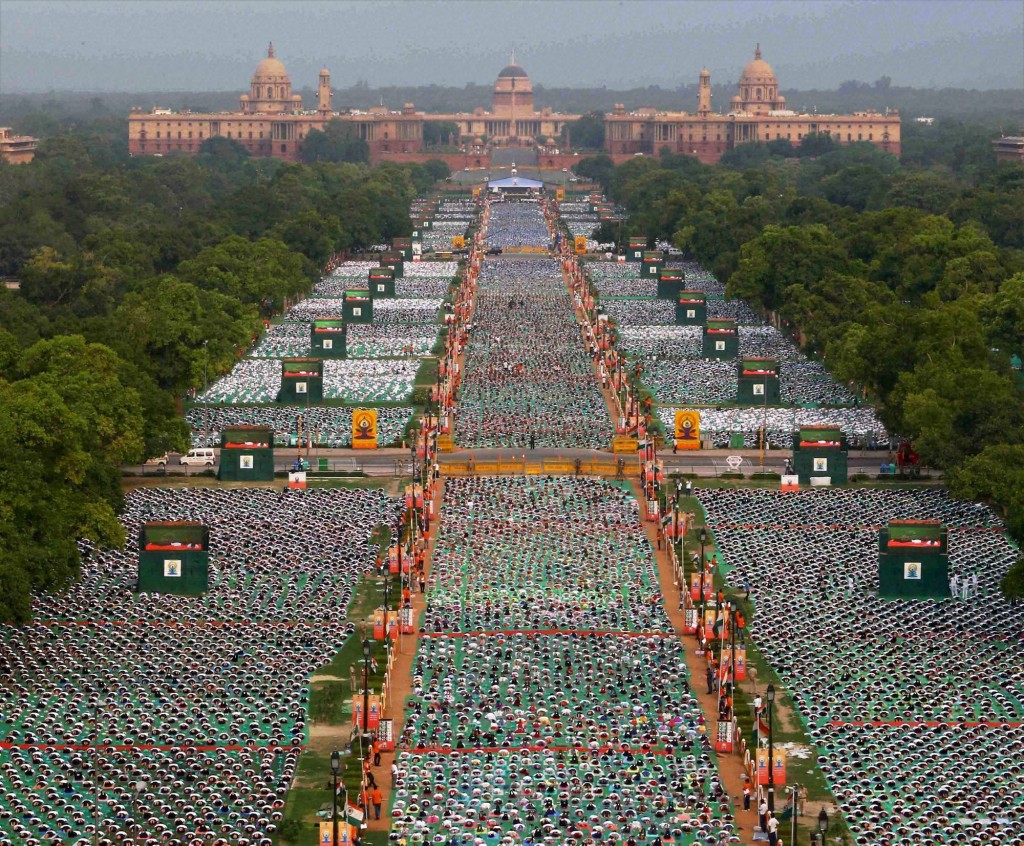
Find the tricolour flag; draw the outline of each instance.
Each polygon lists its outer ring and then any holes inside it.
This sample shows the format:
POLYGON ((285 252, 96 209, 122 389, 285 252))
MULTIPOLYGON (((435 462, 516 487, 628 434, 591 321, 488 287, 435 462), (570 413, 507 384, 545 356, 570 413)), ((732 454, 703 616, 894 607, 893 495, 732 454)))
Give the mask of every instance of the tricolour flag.
POLYGON ((364 818, 364 813, 359 807, 348 804, 346 808, 346 820, 350 825, 362 827, 364 818))

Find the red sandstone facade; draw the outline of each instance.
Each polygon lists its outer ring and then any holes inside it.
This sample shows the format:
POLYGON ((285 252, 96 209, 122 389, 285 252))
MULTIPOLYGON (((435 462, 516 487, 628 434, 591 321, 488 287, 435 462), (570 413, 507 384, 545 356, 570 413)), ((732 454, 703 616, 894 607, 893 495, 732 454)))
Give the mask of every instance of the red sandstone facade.
MULTIPOLYGON (((312 129, 323 130, 331 119, 350 124, 357 136, 368 144, 371 162, 445 160, 453 170, 488 167, 490 146, 520 145, 534 147, 540 137, 547 146, 537 146, 541 167, 571 168, 578 156, 544 151, 554 149, 555 138, 581 116, 535 109, 532 85, 525 71, 513 61, 500 72, 495 87, 491 112, 478 107, 472 114, 424 114, 407 103, 399 112, 380 106, 364 112, 333 112, 329 71, 319 73, 317 109, 305 111, 299 95, 292 95, 290 78, 271 46, 252 77, 249 92, 240 96, 239 111, 214 114, 175 113, 157 108, 150 113, 134 112, 129 118, 129 152, 134 155, 195 154, 206 139, 223 136, 241 143, 253 155, 299 160, 304 139, 312 129), (463 154, 441 154, 423 150, 423 124, 428 121, 448 121, 458 125, 463 154)), ((629 112, 620 104, 605 119, 605 150, 617 163, 637 155, 654 155, 665 149, 713 164, 727 151, 745 143, 788 138, 795 146, 809 133, 826 133, 842 144, 867 141, 897 156, 900 151, 900 115, 866 112, 849 115, 806 115, 788 110, 772 68, 762 59, 759 48, 744 70, 727 115, 712 112, 710 73, 701 72, 697 112, 660 112, 645 107, 629 112)))
POLYGON ((786 108, 786 99, 778 94, 778 83, 773 70, 762 58, 759 47, 753 60, 747 64, 739 81, 739 93, 732 98, 728 115, 711 112, 710 72, 701 71, 698 93, 698 108, 695 114, 663 112, 648 108, 627 112, 623 105, 616 105, 614 112, 606 117, 606 149, 614 158, 657 153, 666 148, 674 153, 693 155, 706 164, 717 162, 725 152, 742 144, 787 139, 796 147, 805 135, 813 133, 827 134, 840 144, 869 142, 894 155, 900 155, 900 118, 898 113, 861 112, 850 115, 798 114, 786 108))
POLYGON ((12 129, 5 127, 0 127, 0 159, 10 164, 24 164, 33 161, 36 148, 36 138, 29 136, 23 136, 15 135, 12 129))
POLYGON ((337 113, 333 112, 329 70, 324 69, 319 73, 317 106, 316 110, 304 110, 300 95, 292 95, 290 77, 270 44, 266 58, 259 63, 251 80, 249 93, 241 95, 238 112, 204 114, 155 109, 151 113, 134 112, 129 118, 129 152, 133 155, 197 154, 204 140, 215 137, 224 137, 240 142, 252 156, 267 156, 295 161, 300 158, 302 142, 311 130, 323 130, 331 120, 336 119, 352 126, 358 137, 367 142, 372 158, 383 152, 409 153, 422 149, 422 128, 425 117, 408 103, 400 112, 377 106, 366 112, 337 113))

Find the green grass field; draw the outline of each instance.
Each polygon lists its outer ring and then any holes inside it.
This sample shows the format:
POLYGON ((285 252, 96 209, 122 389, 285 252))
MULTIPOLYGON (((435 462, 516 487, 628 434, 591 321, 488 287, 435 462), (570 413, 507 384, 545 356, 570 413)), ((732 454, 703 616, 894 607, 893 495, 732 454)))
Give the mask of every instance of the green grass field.
MULTIPOLYGON (((276 842, 285 846, 314 846, 318 843, 319 823, 318 811, 332 802, 330 756, 334 748, 343 753, 341 779, 353 801, 358 797, 361 781, 360 747, 357 739, 350 751, 347 747, 351 729, 353 687, 350 682, 350 668, 356 667, 357 687, 361 691, 363 665, 362 642, 364 635, 370 638, 372 658, 376 658, 378 669, 369 673, 369 689, 379 691, 383 683, 386 660, 383 642, 373 640, 370 626, 374 609, 383 603, 383 580, 371 575, 361 581, 349 606, 347 620, 357 626, 356 633, 329 662, 314 673, 314 678, 321 676, 311 684, 310 707, 311 738, 307 750, 301 754, 293 786, 289 793, 285 809, 284 831, 277 836, 276 842)), ((381 551, 386 550, 390 539, 390 529, 380 525, 371 537, 381 551)), ((366 831, 362 841, 371 846, 386 846, 388 833, 366 831)), ((388 604, 395 610, 398 606, 400 592, 393 581, 388 604)))

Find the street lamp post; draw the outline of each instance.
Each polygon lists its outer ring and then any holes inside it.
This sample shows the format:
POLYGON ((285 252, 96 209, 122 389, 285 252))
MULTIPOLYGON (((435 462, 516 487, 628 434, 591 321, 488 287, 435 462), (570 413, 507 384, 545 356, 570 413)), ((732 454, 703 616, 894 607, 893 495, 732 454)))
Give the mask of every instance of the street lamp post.
POLYGON ((791 838, 790 842, 795 846, 796 842, 796 837, 798 800, 799 784, 794 783, 792 787, 792 801, 791 824, 791 838))
POLYGON ((707 530, 706 526, 702 526, 700 531, 701 553, 699 565, 700 569, 700 620, 702 625, 705 618, 705 548, 707 538, 707 530))
POLYGON ((410 562, 410 578, 412 571, 412 566, 416 561, 416 533, 417 527, 416 504, 415 487, 418 479, 417 470, 417 451, 418 429, 414 428, 412 430, 413 437, 412 452, 412 496, 408 516, 410 527, 410 554, 413 558, 410 562))
POLYGON ((774 813, 775 808, 774 799, 774 758, 773 735, 773 705, 775 698, 776 692, 773 684, 769 683, 767 687, 766 696, 768 713, 768 793, 767 798, 768 810, 774 813))
POLYGON ((677 584, 681 592, 683 591, 685 578, 684 573, 685 568, 683 554, 684 556, 684 539, 682 531, 680 530, 679 515, 679 503, 677 496, 674 506, 674 524, 676 536, 675 539, 677 543, 676 570, 676 576, 677 584))
POLYGON ((759 460, 760 468, 763 469, 764 465, 764 455, 767 438, 767 399, 768 401, 767 384, 768 374, 764 373, 763 388, 764 396, 762 422, 760 444, 759 460))
POLYGON ((371 645, 369 638, 365 638, 362 645, 364 662, 363 707, 363 724, 362 728, 364 736, 368 731, 368 712, 369 690, 368 686, 371 645))
POLYGON ((735 702, 735 691, 737 682, 736 667, 736 637, 738 606, 738 602, 730 603, 730 614, 729 618, 730 634, 730 680, 731 686, 730 691, 732 694, 735 702))
POLYGON ((819 812, 818 819, 819 842, 823 845, 825 842, 825 836, 829 828, 829 817, 824 807, 822 807, 819 812))
POLYGON ((332 752, 330 759, 330 764, 333 777, 332 806, 332 823, 333 833, 332 846, 338 846, 339 838, 338 813, 337 794, 338 796, 338 778, 340 770, 340 753, 336 750, 332 752))
POLYGON ((385 642, 388 641, 389 634, 388 630, 389 624, 390 607, 389 603, 390 585, 391 580, 390 575, 390 569, 386 569, 384 574, 383 585, 384 622, 384 632, 385 642))

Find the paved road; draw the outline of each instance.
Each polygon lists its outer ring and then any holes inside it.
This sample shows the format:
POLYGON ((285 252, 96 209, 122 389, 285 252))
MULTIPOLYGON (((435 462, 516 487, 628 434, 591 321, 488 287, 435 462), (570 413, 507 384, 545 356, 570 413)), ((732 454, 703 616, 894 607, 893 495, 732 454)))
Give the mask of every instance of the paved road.
MULTIPOLYGON (((330 470, 352 470, 374 476, 411 475, 411 462, 408 450, 391 448, 356 453, 351 450, 313 450, 307 455, 314 470, 320 459, 326 459, 330 470)), ((668 472, 687 472, 702 476, 714 476, 726 470, 726 458, 733 455, 742 457, 741 472, 752 473, 761 467, 760 457, 757 450, 709 450, 675 454, 660 452, 658 458, 663 461, 668 472)), ((609 452, 589 449, 498 449, 462 450, 442 456, 445 463, 467 463, 471 458, 477 462, 526 457, 530 461, 565 459, 615 459, 619 457, 609 452)), ((124 469, 130 475, 196 475, 209 469, 205 467, 187 467, 177 463, 173 455, 167 468, 129 466, 124 469)), ((849 455, 849 474, 864 473, 874 477, 886 452, 857 452, 849 455)), ((792 454, 787 450, 772 450, 764 454, 763 466, 766 471, 782 472, 784 460, 792 454)), ((277 452, 275 466, 278 472, 286 472, 294 463, 296 452, 294 448, 279 448, 277 452)), ((635 458, 626 454, 627 467, 635 467, 635 458)))

